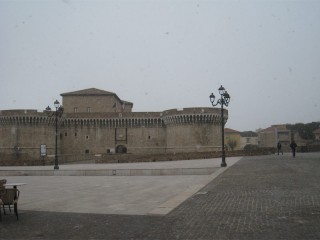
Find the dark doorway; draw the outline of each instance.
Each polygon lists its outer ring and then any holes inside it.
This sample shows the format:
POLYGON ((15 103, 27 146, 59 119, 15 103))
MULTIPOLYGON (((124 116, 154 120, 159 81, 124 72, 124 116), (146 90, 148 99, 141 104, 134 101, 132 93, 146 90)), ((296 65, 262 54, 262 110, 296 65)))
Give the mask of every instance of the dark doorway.
POLYGON ((127 153, 127 148, 126 147, 122 145, 118 145, 116 148, 116 153, 127 153))

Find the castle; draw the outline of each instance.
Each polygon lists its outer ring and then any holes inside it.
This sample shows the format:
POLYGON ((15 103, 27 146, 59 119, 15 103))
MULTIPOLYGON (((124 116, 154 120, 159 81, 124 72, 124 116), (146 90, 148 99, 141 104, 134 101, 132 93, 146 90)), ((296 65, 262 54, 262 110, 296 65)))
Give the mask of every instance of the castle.
MULTIPOLYGON (((132 112, 133 103, 120 99, 115 93, 97 89, 91 88, 62 94, 62 103, 64 110, 62 116, 58 118, 58 155, 67 158, 81 158, 86 155, 127 153, 128 154, 156 154, 190 152, 209 152, 221 149, 221 109, 202 107, 195 108, 173 109, 160 112, 132 112)), ((30 159, 40 159, 40 146, 46 146, 46 155, 51 156, 55 154, 55 112, 48 109, 41 112, 34 110, 0 110, 0 158, 8 160, 21 158, 30 159)), ((228 112, 224 109, 224 124, 227 120, 228 112)))

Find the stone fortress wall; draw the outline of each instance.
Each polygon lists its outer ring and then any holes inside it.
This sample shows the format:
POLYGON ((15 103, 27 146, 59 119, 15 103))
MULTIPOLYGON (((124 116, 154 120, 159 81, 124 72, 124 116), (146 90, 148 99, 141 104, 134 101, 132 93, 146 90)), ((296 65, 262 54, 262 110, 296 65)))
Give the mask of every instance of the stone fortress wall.
MULTIPOLYGON (((173 109, 160 112, 131 112, 132 103, 121 100, 117 97, 103 95, 103 90, 90 89, 90 102, 94 102, 94 105, 88 103, 89 97, 85 96, 87 92, 79 91, 79 96, 73 96, 82 99, 82 103, 69 96, 70 100, 67 110, 58 121, 58 156, 66 158, 75 158, 79 160, 88 155, 95 155, 123 153, 132 154, 153 154, 195 152, 206 152, 219 150, 221 146, 221 113, 219 108, 209 108, 203 107, 195 108, 173 109), (111 99, 113 104, 109 104, 103 113, 101 106, 111 99), (101 100, 93 99, 95 92, 101 94, 95 97, 101 100)), ((0 115, 0 158, 27 159, 40 159, 40 144, 47 144, 47 157, 53 156, 55 149, 55 119, 54 112, 30 110, 1 110, 0 115)), ((67 99, 62 93, 64 105, 67 99)), ((225 112, 225 123, 227 120, 227 109, 225 112)))

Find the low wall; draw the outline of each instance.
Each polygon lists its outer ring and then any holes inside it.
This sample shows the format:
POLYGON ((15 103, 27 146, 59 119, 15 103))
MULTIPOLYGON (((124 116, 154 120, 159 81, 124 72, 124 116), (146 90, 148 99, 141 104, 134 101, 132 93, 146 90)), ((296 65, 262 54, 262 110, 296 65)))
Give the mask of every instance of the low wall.
POLYGON ((298 145, 297 151, 302 152, 316 152, 320 151, 320 144, 318 145, 313 145, 301 146, 299 147, 298 145))
POLYGON ((6 153, 0 153, 0 166, 36 166, 45 165, 43 164, 49 165, 51 164, 49 160, 47 159, 44 160, 39 158, 40 159, 37 159, 33 158, 30 154, 26 153, 17 153, 19 154, 12 153, 14 154, 6 153))
MULTIPOLYGON (((54 155, 48 155, 43 158, 35 158, 31 155, 27 153, 11 154, 4 153, 0 153, 0 166, 37 166, 50 165, 54 165, 55 158, 54 155)), ((92 154, 84 154, 80 155, 58 155, 58 159, 59 165, 62 164, 68 164, 76 162, 87 162, 89 161, 94 162, 97 157, 98 156, 96 156, 92 154)))
MULTIPOLYGON (((221 157, 221 152, 194 152, 190 153, 176 153, 154 154, 103 154, 99 157, 96 158, 95 163, 122 163, 143 162, 169 161, 185 160, 196 159, 202 159, 217 158, 221 157)), ((274 148, 266 148, 262 149, 259 149, 251 151, 245 151, 241 150, 237 151, 226 151, 226 157, 243 156, 248 156, 263 155, 274 154, 274 148)))
MULTIPOLYGON (((121 163, 144 162, 169 161, 185 160, 217 158, 221 157, 221 152, 194 152, 176 153, 154 154, 102 154, 96 155, 92 154, 74 155, 62 155, 58 157, 59 165, 64 164, 68 164, 76 162, 114 163, 121 163)), ((39 158, 37 159, 32 158, 29 154, 19 154, 19 156, 12 154, 5 154, 1 153, 0 156, 0 166, 29 166, 54 165, 54 155, 46 156, 44 160, 39 158)), ((243 156, 253 156, 273 154, 275 153, 275 148, 265 148, 249 151, 240 150, 236 151, 226 151, 226 157, 243 156)))
POLYGON ((181 153, 151 154, 104 154, 100 157, 95 160, 96 163, 123 163, 142 162, 146 162, 167 161, 185 160, 194 159, 204 159, 218 157, 220 153, 205 152, 203 153, 181 153))

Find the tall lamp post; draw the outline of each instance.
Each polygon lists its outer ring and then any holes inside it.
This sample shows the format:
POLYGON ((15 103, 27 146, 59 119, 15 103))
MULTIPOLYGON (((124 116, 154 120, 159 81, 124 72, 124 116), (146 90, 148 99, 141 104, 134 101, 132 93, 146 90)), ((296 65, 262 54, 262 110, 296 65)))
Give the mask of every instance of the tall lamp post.
MULTIPOLYGON (((57 170, 59 169, 58 160, 58 149, 57 151, 58 145, 58 117, 61 117, 63 113, 64 108, 60 104, 58 100, 57 99, 54 103, 55 111, 54 116, 55 114, 55 156, 54 169, 57 170)), ((51 107, 50 109, 49 105, 46 109, 46 111, 51 111, 51 107)))
POLYGON ((226 167, 227 165, 225 159, 225 155, 224 136, 224 113, 223 109, 224 110, 223 106, 228 106, 228 105, 230 101, 230 96, 222 85, 221 85, 219 89, 220 99, 217 100, 217 103, 214 103, 215 99, 215 96, 212 92, 210 96, 209 96, 212 106, 217 106, 219 103, 221 106, 221 122, 222 140, 222 158, 221 167, 226 167))

